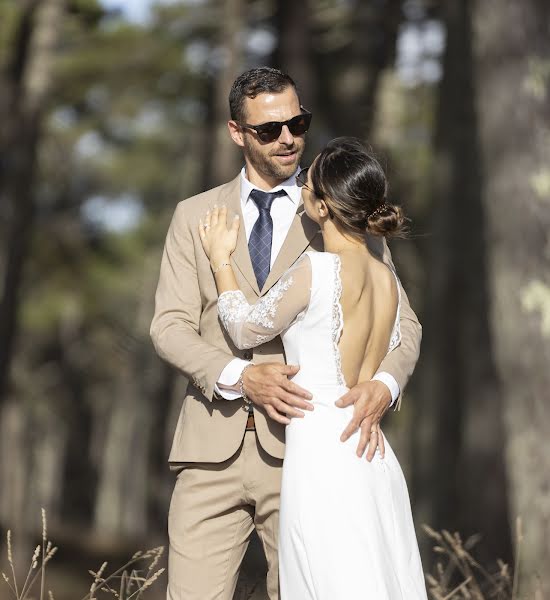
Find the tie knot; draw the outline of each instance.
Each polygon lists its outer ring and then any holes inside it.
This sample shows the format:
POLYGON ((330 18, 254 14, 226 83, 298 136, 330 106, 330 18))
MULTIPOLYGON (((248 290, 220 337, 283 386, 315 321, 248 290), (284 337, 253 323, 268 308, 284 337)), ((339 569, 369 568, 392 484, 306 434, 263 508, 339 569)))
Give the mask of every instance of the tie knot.
POLYGON ((260 211, 265 210, 270 211, 273 202, 275 198, 280 197, 287 194, 282 190, 275 192, 264 192, 257 189, 253 189, 250 194, 250 197, 254 202, 260 211))

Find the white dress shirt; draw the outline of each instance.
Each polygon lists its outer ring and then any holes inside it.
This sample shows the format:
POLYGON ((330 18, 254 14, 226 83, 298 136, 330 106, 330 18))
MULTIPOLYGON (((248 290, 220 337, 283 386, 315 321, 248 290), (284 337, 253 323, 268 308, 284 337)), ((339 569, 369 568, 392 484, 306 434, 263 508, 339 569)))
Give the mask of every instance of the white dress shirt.
MULTIPOLYGON (((296 184, 296 176, 300 169, 288 179, 268 192, 286 191, 286 195, 275 198, 271 207, 271 215, 273 222, 273 234, 272 239, 271 262, 272 267, 285 240, 301 200, 301 190, 296 184)), ((240 392, 227 388, 234 388, 238 381, 242 371, 250 362, 235 357, 223 370, 215 387, 215 391, 222 397, 228 400, 234 400, 241 396, 240 392)), ((250 199, 250 194, 256 187, 247 178, 244 166, 240 173, 241 207, 243 218, 241 226, 244 226, 247 241, 249 240, 253 227, 259 215, 259 211, 254 201, 250 199)), ((379 380, 386 384, 391 393, 392 398, 391 407, 399 395, 399 386, 393 376, 385 372, 381 372, 374 376, 372 380, 379 380)))

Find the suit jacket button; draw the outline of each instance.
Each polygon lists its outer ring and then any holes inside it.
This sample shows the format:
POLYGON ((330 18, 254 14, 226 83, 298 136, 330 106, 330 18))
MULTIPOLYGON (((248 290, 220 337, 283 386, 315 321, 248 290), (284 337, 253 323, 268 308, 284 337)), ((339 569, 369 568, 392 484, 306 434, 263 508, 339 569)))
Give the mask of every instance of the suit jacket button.
POLYGON ((253 356, 253 354, 251 350, 247 350, 244 354, 243 356, 244 360, 252 360, 253 356))

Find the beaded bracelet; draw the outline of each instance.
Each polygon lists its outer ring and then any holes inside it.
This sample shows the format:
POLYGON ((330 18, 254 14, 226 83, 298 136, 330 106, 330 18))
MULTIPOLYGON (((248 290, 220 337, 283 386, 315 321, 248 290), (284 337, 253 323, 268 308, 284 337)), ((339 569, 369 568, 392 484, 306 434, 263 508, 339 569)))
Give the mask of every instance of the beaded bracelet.
POLYGON ((226 262, 224 262, 215 269, 213 269, 213 274, 215 275, 218 271, 224 267, 229 266, 231 266, 230 263, 226 262))
POLYGON ((244 384, 243 379, 245 371, 254 365, 252 362, 244 367, 238 380, 238 384, 240 393, 244 402, 243 409, 248 412, 253 402, 248 398, 244 389, 244 384))

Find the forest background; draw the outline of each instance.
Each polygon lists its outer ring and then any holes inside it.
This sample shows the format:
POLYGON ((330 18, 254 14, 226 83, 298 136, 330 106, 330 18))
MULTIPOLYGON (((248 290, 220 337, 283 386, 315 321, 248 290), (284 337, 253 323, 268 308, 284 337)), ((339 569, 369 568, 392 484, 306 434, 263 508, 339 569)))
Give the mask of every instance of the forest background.
MULTIPOLYGON (((167 468, 168 452, 186 381, 156 358, 148 335, 162 246, 176 202, 234 177, 243 161, 226 132, 228 90, 237 73, 265 63, 287 70, 299 84, 303 104, 314 113, 304 166, 331 137, 352 134, 370 142, 388 170, 391 200, 401 204, 412 221, 410 239, 390 243, 398 270, 424 328, 422 355, 399 412, 389 412, 383 424, 406 472, 425 569, 432 572, 435 558, 422 523, 476 537, 475 556, 491 569, 499 557, 513 565, 517 516, 522 517, 521 595, 530 598, 536 584, 550 594, 550 69, 550 3, 545 0, 184 0, 154 4, 134 18, 139 3, 125 2, 125 10, 116 10, 115 0, 0 0, 0 528, 14 530, 15 558, 29 557, 41 533, 40 508, 46 508, 50 535, 61 548, 51 564, 48 584, 59 600, 83 597, 91 582, 87 572, 108 558, 119 564, 137 549, 166 543, 166 518, 174 477, 167 468)), ((263 558, 255 539, 246 557, 240 588, 262 586, 263 558)))

